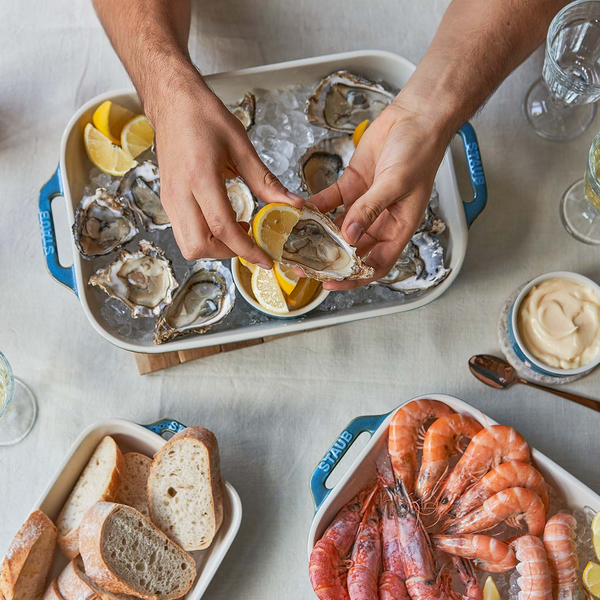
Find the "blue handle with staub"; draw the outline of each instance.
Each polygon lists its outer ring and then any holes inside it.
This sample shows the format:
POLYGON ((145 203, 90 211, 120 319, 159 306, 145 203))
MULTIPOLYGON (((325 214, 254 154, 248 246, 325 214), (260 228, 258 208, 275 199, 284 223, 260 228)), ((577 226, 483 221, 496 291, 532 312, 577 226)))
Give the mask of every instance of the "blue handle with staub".
POLYGON ((467 225, 468 229, 485 208, 487 201, 487 185, 477 137, 474 129, 468 121, 459 128, 458 133, 461 137, 463 143, 473 195, 471 202, 463 202, 467 225))
POLYGON ((176 420, 167 418, 164 418, 150 424, 143 424, 142 426, 159 435, 162 437, 166 433, 170 433, 174 434, 186 428, 186 426, 176 420))

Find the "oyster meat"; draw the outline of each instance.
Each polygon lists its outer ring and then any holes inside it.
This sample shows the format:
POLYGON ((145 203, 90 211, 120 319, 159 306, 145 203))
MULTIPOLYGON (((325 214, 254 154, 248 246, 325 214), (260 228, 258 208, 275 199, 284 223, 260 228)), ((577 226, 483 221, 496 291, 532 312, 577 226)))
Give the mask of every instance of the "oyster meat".
POLYGON ((425 232, 431 233, 435 235, 438 235, 445 231, 446 227, 445 222, 441 219, 437 217, 431 206, 427 206, 423 219, 416 233, 425 232))
POLYGON ((235 286, 230 271, 218 261, 199 261, 188 275, 174 297, 173 302, 165 308, 157 322, 154 333, 154 343, 160 344, 193 332, 204 333, 227 316, 233 307, 235 300, 235 286))
POLYGON ((236 215, 236 221, 250 222, 253 214, 256 207, 256 203, 251 191, 242 179, 238 177, 226 181, 227 194, 233 209, 236 215))
POLYGON ((283 265, 298 267, 309 277, 323 282, 333 280, 367 279, 373 276, 373 269, 364 264, 360 257, 356 253, 356 249, 345 241, 340 230, 327 216, 323 214, 312 204, 306 203, 302 210, 302 214, 283 245, 282 254, 280 261, 283 265))
POLYGON ((367 119, 373 121, 394 98, 393 94, 389 92, 381 85, 347 71, 336 71, 321 81, 312 96, 307 100, 305 111, 309 122, 321 127, 336 131, 347 133, 352 132, 362 122, 367 119))
POLYGON ((99 269, 90 279, 89 283, 94 286, 98 286, 110 296, 121 300, 131 311, 133 318, 158 316, 164 308, 172 302, 174 292, 178 285, 171 264, 162 250, 156 247, 150 241, 142 240, 139 243, 139 250, 135 252, 124 250, 109 264, 104 268, 99 269))
POLYGON ((307 149, 299 161, 299 174, 303 188, 313 195, 325 189, 337 181, 349 163, 354 151, 354 144, 350 135, 341 136, 323 139, 307 149))
POLYGON ((236 116, 244 126, 247 132, 251 128, 254 123, 255 115, 255 107, 256 103, 254 94, 250 92, 246 92, 240 102, 236 105, 232 106, 228 106, 229 111, 236 116))
POLYGON ((164 230, 171 227, 169 218, 161 203, 160 196, 160 179, 158 166, 151 161, 148 160, 130 170, 123 178, 118 191, 119 195, 127 199, 133 209, 139 217, 146 231, 159 230, 164 230))
POLYGON ((93 196, 84 196, 75 212, 73 231, 75 243, 82 256, 86 259, 90 259, 105 255, 115 251, 135 237, 138 233, 133 212, 124 202, 103 188, 98 188, 93 196))

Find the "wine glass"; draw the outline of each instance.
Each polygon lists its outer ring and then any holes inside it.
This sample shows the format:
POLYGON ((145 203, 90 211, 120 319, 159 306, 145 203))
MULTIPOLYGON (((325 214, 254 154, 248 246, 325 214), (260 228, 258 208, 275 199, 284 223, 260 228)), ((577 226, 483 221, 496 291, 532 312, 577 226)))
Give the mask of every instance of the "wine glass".
POLYGON ((598 172, 600 165, 600 133, 598 133, 592 143, 589 153, 584 178, 571 185, 563 195, 560 202, 560 214, 563 224, 568 232, 576 239, 587 244, 600 245, 600 180, 598 176, 598 172))
POLYGON ((13 376, 11 367, 5 356, 0 351, 0 446, 7 446, 16 444, 24 439, 30 432, 35 422, 37 415, 37 406, 34 396, 27 386, 13 376))
POLYGON ((600 0, 578 0, 566 6, 556 15, 551 24, 547 35, 543 77, 534 83, 527 93, 525 99, 525 113, 528 121, 538 135, 549 140, 564 141, 574 139, 586 130, 593 120, 596 109, 595 104, 600 98, 600 0))

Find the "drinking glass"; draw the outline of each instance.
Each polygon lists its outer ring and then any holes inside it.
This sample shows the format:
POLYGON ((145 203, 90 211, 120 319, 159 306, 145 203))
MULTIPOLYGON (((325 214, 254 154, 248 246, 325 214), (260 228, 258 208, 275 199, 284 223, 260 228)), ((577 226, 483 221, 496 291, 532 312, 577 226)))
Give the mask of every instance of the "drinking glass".
POLYGON ((538 135, 549 140, 564 141, 574 139, 586 130, 594 118, 596 108, 595 104, 600 98, 600 0, 578 0, 563 8, 553 19, 547 35, 543 77, 534 83, 527 93, 525 99, 525 113, 528 121, 538 135))
POLYGON ((37 406, 34 396, 27 386, 13 376, 11 367, 5 356, 0 351, 0 446, 13 445, 23 440, 30 432, 35 422, 37 415, 37 406))
POLYGON ((600 245, 600 181, 598 174, 600 163, 600 133, 598 133, 593 141, 589 152, 584 179, 578 181, 569 187, 562 197, 560 203, 560 213, 563 224, 568 232, 576 239, 587 244, 600 245))

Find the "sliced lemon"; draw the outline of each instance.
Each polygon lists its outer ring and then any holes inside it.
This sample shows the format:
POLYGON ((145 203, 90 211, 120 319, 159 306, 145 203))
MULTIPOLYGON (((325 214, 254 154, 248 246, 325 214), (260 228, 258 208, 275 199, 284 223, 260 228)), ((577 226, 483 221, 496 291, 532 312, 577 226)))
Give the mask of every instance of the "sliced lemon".
POLYGON ((276 262, 274 266, 275 275, 280 286, 284 293, 289 296, 293 291, 298 283, 299 277, 295 273, 293 267, 288 267, 276 262))
POLYGON ((301 278, 293 291, 287 298, 288 305, 293 309, 298 309, 302 308, 311 302, 317 294, 322 288, 322 284, 318 281, 307 278, 301 278))
POLYGON ((91 162, 99 169, 104 172, 114 176, 121 176, 125 174, 132 168, 136 166, 137 162, 126 152, 120 147, 115 145, 92 125, 88 123, 85 128, 84 133, 84 143, 87 154, 91 162))
POLYGON ((591 523, 592 537, 592 542, 596 556, 600 561, 600 511, 595 516, 591 523))
POLYGON ((492 577, 488 576, 485 582, 483 590, 483 600, 501 600, 501 597, 497 587, 492 577))
POLYGON ((254 273, 254 271, 257 267, 258 266, 246 260, 241 257, 238 257, 241 264, 248 269, 252 273, 254 273))
POLYGON ((593 596, 600 599, 600 565, 589 561, 583 572, 582 577, 583 584, 586 590, 593 596))
POLYGON ((126 123, 132 119, 135 115, 132 111, 115 104, 110 101, 104 101, 96 110, 93 115, 92 120, 94 126, 114 144, 121 145, 121 133, 126 123))
POLYGON ((253 238, 260 248, 266 252, 275 260, 280 260, 282 255, 283 245, 302 214, 300 210, 292 206, 281 203, 268 204, 261 209, 253 219, 252 226, 253 238))
POLYGON ((354 146, 357 147, 364 133, 370 124, 371 123, 369 119, 366 119, 357 126, 354 131, 352 136, 353 140, 354 146))
POLYGON ((259 304, 264 308, 276 314, 287 314, 289 311, 284 295, 278 283, 273 270, 268 270, 257 267, 252 274, 251 285, 252 291, 259 304))
POLYGON ((134 159, 143 152, 151 147, 154 140, 154 131, 144 115, 138 115, 127 122, 123 128, 121 134, 121 145, 134 159))

